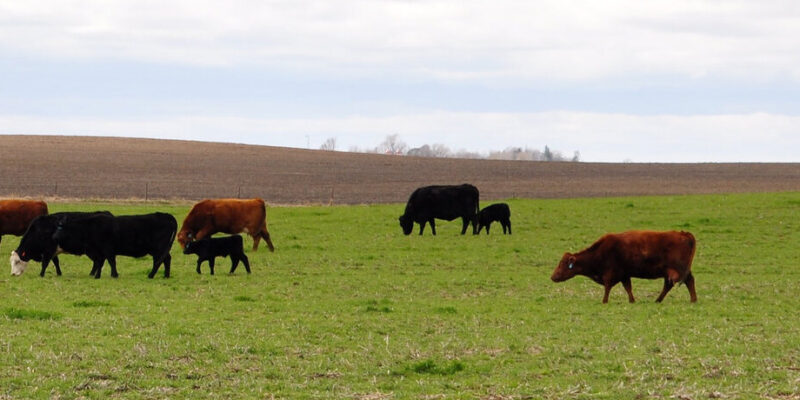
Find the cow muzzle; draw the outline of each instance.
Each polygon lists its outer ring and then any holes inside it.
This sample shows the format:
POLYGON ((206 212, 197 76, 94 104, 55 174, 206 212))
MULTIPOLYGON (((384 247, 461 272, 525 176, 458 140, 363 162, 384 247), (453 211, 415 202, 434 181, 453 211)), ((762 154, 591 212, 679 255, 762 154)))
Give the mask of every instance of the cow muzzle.
POLYGON ((12 251, 10 256, 11 272, 11 276, 19 276, 27 269, 28 262, 22 260, 16 252, 17 251, 12 251))

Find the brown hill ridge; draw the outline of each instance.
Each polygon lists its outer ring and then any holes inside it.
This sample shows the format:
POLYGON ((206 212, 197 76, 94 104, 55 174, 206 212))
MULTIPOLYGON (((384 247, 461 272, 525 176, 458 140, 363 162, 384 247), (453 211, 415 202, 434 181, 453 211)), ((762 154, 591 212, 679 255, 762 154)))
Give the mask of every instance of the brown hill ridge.
POLYGON ((413 189, 421 185, 472 183, 480 189, 482 200, 510 198, 548 198, 750 192, 800 191, 800 164, 754 164, 750 163, 664 164, 559 163, 423 158, 310 150, 276 147, 185 141, 96 137, 2 135, 0 139, 0 196, 130 199, 180 199, 195 200, 208 197, 261 197, 271 204, 296 204, 317 203, 330 204, 389 203, 405 202, 413 189))

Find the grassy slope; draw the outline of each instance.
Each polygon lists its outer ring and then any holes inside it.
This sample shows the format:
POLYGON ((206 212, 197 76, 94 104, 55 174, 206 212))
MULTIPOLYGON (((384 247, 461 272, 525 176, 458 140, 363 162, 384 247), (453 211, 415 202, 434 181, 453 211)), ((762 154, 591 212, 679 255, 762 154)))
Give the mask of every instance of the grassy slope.
MULTIPOLYGON (((268 212, 276 253, 248 251, 254 273, 248 277, 242 268, 228 277, 229 260, 218 261, 216 276, 194 274, 194 259, 173 251, 173 279, 145 279, 151 261, 119 258, 120 279, 111 279, 106 266, 102 280, 89 279, 89 259, 63 256, 64 276, 39 278, 37 265, 21 277, 0 279, 0 372, 0 398, 200 397, 359 398, 524 398, 709 398, 789 398, 800 390, 800 340, 798 322, 800 194, 772 194, 557 200, 510 200, 515 235, 504 237, 498 224, 491 236, 459 236, 460 222, 440 223, 437 237, 402 236, 396 221, 402 205, 270 208, 268 212), (685 287, 674 288, 662 305, 653 303, 662 282, 633 280, 636 304, 628 304, 622 286, 613 289, 610 304, 601 305, 602 287, 582 277, 556 285, 548 279, 562 252, 580 250, 606 232, 635 228, 692 230, 699 242, 694 265, 700 302, 692 305, 685 287)), ((51 211, 108 209, 118 214, 168 211, 183 219, 189 207, 165 205, 51 204, 51 211)), ((19 239, 6 236, 0 254, 9 254, 19 239)))

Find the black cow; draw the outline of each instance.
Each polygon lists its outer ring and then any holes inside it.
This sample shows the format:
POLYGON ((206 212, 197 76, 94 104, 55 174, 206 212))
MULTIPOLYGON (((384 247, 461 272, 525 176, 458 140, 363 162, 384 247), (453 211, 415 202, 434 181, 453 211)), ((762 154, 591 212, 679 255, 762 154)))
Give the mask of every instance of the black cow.
POLYGON ((41 262, 43 266, 39 275, 43 277, 51 259, 55 266, 57 275, 62 275, 57 254, 64 253, 76 255, 84 254, 81 247, 75 248, 71 247, 59 246, 52 237, 60 220, 66 221, 80 219, 95 215, 102 215, 111 216, 111 212, 105 211, 96 212, 62 212, 38 217, 31 221, 16 250, 11 253, 12 275, 21 275, 25 270, 30 260, 41 262))
POLYGON ((243 241, 241 235, 233 235, 231 236, 216 238, 206 238, 187 243, 183 252, 185 254, 194 254, 198 255, 196 273, 201 274, 201 265, 203 261, 208 261, 211 275, 214 275, 215 257, 223 257, 230 256, 232 263, 230 273, 233 274, 240 261, 242 261, 248 274, 251 273, 249 261, 243 250, 243 241))
POLYGON ((505 203, 497 203, 486 207, 479 212, 477 217, 478 221, 478 234, 485 227, 487 236, 489 233, 491 222, 497 221, 501 223, 504 235, 505 233, 511 234, 510 210, 508 205, 505 203))
POLYGON ((462 236, 466 231, 467 227, 471 222, 473 229, 473 234, 477 234, 477 223, 476 216, 479 209, 479 193, 477 187, 467 184, 453 186, 427 186, 416 189, 411 195, 407 203, 404 214, 399 217, 400 224, 405 235, 412 233, 414 221, 420 224, 419 234, 422 235, 426 222, 430 224, 432 233, 436 235, 434 218, 451 221, 459 217, 462 218, 462 236))
POLYGON ((177 232, 177 222, 172 215, 158 212, 153 214, 122 216, 97 215, 79 219, 67 219, 60 221, 53 236, 57 244, 63 248, 78 248, 93 261, 92 273, 96 279, 100 278, 103 264, 107 259, 111 269, 111 276, 117 278, 116 256, 143 257, 147 255, 153 256, 153 267, 147 278, 154 277, 160 265, 164 263, 164 276, 169 277, 171 261, 170 251, 177 232))

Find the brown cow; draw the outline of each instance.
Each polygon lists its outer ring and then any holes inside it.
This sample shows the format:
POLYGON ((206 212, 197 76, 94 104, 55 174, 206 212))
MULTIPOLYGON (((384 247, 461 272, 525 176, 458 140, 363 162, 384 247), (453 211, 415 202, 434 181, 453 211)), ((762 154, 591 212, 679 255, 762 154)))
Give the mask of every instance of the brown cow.
POLYGON ((266 208, 265 203, 261 198, 247 200, 233 199, 206 199, 195 204, 185 219, 177 236, 177 240, 183 249, 189 241, 202 239, 219 232, 231 234, 246 233, 253 237, 254 242, 253 251, 257 250, 261 238, 263 237, 267 244, 270 251, 274 251, 274 247, 267 230, 266 219, 266 208))
POLYGON ((0 241, 3 235, 8 234, 19 236, 24 234, 32 220, 41 215, 48 215, 48 210, 47 205, 44 201, 34 200, 0 200, 0 241))
POLYGON ((658 279, 664 278, 663 290, 656 301, 660 303, 675 283, 685 283, 690 294, 691 302, 696 302, 695 282, 691 270, 691 264, 695 253, 696 243, 694 236, 688 232, 675 232, 630 231, 618 234, 606 234, 588 248, 576 254, 565 253, 551 277, 554 282, 566 281, 576 275, 584 275, 605 287, 603 303, 607 303, 611 288, 621 281, 628 295, 629 302, 634 302, 630 278, 658 279))

